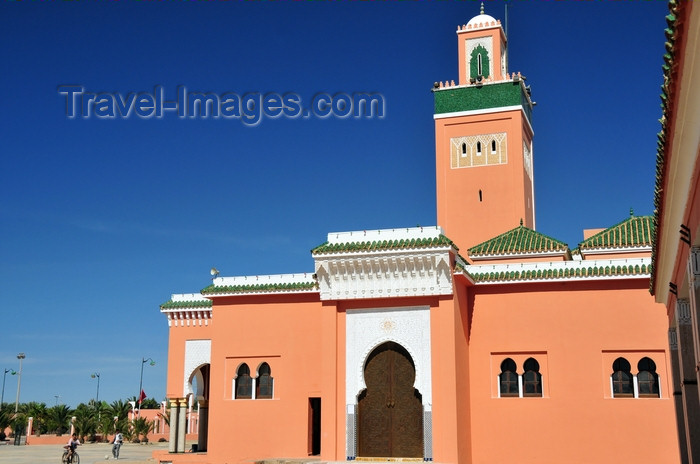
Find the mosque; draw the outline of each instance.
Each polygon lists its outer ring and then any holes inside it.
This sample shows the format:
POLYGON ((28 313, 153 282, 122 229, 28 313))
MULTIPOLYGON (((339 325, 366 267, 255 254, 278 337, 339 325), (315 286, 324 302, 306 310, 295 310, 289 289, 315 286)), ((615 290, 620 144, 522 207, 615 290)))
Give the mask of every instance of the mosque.
POLYGON ((645 462, 658 464, 690 462, 679 441, 667 308, 649 294, 658 217, 629 215, 607 229, 584 230, 584 240, 574 248, 535 229, 533 101, 521 74, 507 70, 507 42, 502 25, 483 11, 457 29, 459 81, 434 84, 434 101, 437 226, 330 233, 311 253, 314 268, 295 274, 213 278, 212 284, 195 294, 176 294, 160 307, 169 325, 167 396, 170 407, 170 450, 153 454, 160 464, 228 464, 257 462, 434 461, 440 463, 485 464, 516 462, 520 464, 645 462), (187 409, 194 399, 199 407, 198 444, 188 448, 185 443, 187 409))

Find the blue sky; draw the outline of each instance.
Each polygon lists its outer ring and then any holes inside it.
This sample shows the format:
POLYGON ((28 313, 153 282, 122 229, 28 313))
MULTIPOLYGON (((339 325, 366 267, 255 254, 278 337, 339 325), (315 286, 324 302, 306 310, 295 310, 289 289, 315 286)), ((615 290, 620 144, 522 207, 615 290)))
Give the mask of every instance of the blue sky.
MULTIPOLYGON (((75 405, 95 397, 97 384, 90 374, 100 372, 100 398, 109 402, 137 394, 142 357, 153 358, 158 364, 144 367, 144 389, 149 397, 164 400, 167 357, 167 322, 158 307, 173 293, 196 292, 210 283, 209 269, 215 265, 224 276, 314 271, 309 249, 325 241, 327 232, 436 224, 432 82, 458 78, 456 27, 478 14, 479 1, 301 2, 236 0, 224 2, 3 2, 0 6, 0 56, 3 62, 0 142, 0 368, 18 368, 16 353, 25 352, 20 400, 75 405), (59 85, 78 84, 90 92, 152 92, 157 84, 173 99, 179 84, 203 93, 298 93, 306 102, 319 93, 379 92, 386 100, 385 118, 266 118, 253 128, 235 119, 178 118, 173 112, 162 118, 66 118, 66 98, 58 93, 59 85)), ((509 68, 527 76, 534 100, 534 157, 537 230, 575 246, 582 240, 582 229, 611 226, 634 213, 651 215, 665 22, 666 2, 659 0, 616 1, 514 0, 509 11, 509 68)), ((503 1, 486 1, 486 13, 503 20, 503 1)), ((16 379, 8 374, 4 400, 15 401, 16 379)))

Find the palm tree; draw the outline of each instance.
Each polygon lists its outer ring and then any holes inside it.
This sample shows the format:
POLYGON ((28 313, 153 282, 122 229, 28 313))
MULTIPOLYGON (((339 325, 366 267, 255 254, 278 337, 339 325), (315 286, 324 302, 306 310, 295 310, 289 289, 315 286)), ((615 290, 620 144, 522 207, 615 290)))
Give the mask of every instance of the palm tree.
POLYGON ((97 414, 95 413, 95 409, 81 403, 75 411, 75 420, 74 424, 75 428, 75 433, 77 433, 81 440, 85 441, 86 437, 90 436, 93 440, 97 430, 97 414))
POLYGON ((139 417, 133 421, 133 425, 134 441, 138 441, 142 437, 143 437, 140 441, 144 442, 148 442, 148 434, 152 431, 154 427, 154 423, 145 418, 139 417))
POLYGON ((57 405, 47 410, 48 421, 47 419, 48 430, 53 432, 60 436, 61 435, 69 430, 70 422, 73 412, 67 405, 57 405))
POLYGON ((33 428, 37 436, 41 435, 42 432, 46 432, 46 428, 47 408, 45 403, 30 402, 25 405, 25 413, 27 417, 33 417, 33 428))

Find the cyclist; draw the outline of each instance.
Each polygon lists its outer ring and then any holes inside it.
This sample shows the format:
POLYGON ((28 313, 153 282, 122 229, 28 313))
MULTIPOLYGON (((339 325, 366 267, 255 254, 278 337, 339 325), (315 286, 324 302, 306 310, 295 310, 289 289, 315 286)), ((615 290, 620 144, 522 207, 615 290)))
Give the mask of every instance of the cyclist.
POLYGON ((70 463, 72 462, 76 447, 80 445, 80 441, 78 439, 77 434, 74 433, 69 440, 68 444, 63 447, 67 450, 67 455, 66 462, 70 463))

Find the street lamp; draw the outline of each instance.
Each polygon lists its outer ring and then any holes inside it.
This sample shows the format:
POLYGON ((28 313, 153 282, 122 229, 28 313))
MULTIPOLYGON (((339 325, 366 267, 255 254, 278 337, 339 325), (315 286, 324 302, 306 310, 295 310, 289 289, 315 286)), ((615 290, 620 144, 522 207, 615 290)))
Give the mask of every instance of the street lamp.
POLYGON ((18 382, 17 389, 15 408, 15 413, 19 412, 18 411, 18 409, 20 394, 21 381, 22 369, 22 360, 26 358, 25 353, 22 352, 17 355, 17 357, 19 360, 18 382))
POLYGON ((142 400, 141 396, 142 390, 143 371, 145 363, 150 361, 150 366, 154 366, 156 364, 154 360, 151 358, 142 358, 141 371, 140 378, 140 382, 137 400, 138 400, 139 408, 138 415, 140 418, 140 412, 142 400))
POLYGON ((11 371, 11 375, 15 375, 16 373, 14 370, 10 369, 4 369, 3 380, 2 390, 2 394, 0 396, 0 408, 1 410, 3 405, 4 399, 4 394, 5 384, 6 374, 11 371))
POLYGON ((97 389, 95 403, 97 404, 99 401, 99 390, 100 378, 100 374, 98 373, 93 373, 92 375, 91 373, 91 378, 97 378, 97 389))

